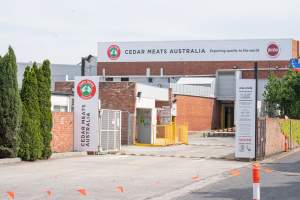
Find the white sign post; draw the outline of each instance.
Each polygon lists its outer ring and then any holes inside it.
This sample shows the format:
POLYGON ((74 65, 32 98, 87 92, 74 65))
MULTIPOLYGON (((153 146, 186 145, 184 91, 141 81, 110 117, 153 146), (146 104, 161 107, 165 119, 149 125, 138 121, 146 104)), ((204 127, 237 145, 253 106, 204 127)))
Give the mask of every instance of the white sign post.
POLYGON ((236 125, 235 148, 235 158, 255 158, 255 80, 251 79, 238 79, 236 86, 236 125))
POLYGON ((99 143, 99 115, 98 111, 99 89, 99 77, 93 76, 84 76, 80 77, 75 77, 74 96, 74 151, 98 151, 99 143))

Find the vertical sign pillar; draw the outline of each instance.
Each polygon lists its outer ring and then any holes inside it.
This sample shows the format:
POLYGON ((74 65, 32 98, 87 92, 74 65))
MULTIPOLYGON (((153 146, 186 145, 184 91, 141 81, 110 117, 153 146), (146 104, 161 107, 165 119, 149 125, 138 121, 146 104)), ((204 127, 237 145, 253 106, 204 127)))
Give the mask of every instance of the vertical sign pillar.
POLYGON ((236 125, 235 148, 235 158, 248 158, 252 159, 255 158, 255 79, 237 79, 236 90, 236 125))
POLYGON ((99 116, 98 110, 99 92, 99 77, 95 76, 82 76, 78 77, 75 77, 74 94, 74 147, 75 151, 98 151, 99 143, 99 120, 98 122, 99 116))

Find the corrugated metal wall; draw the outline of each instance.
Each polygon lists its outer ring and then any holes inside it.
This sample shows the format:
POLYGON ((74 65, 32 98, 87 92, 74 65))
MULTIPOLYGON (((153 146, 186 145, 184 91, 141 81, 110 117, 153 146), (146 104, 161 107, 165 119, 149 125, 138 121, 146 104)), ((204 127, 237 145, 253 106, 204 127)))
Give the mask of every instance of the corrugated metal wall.
POLYGON ((198 85, 199 86, 194 85, 190 85, 174 84, 170 84, 170 86, 172 89, 173 94, 178 94, 183 95, 194 96, 209 97, 214 98, 215 96, 214 85, 213 83, 210 87, 198 85))
POLYGON ((218 71, 216 83, 217 81, 216 88, 216 96, 218 100, 231 100, 231 101, 235 100, 235 94, 236 84, 235 77, 235 73, 234 71, 230 71, 228 72, 219 72, 218 71))

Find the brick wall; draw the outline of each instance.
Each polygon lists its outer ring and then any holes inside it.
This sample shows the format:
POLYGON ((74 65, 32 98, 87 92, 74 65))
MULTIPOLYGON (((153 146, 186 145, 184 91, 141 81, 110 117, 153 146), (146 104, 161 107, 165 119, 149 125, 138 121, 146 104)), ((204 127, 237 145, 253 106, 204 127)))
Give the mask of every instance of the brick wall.
POLYGON ((59 82, 55 82, 54 89, 57 92, 65 92, 71 94, 72 94, 73 89, 74 85, 74 82, 72 81, 57 81, 59 82))
POLYGON ((278 119, 271 118, 267 118, 266 121, 266 156, 269 156, 274 154, 279 153, 284 151, 284 146, 285 138, 281 131, 278 119))
POLYGON ((127 111, 131 113, 135 113, 136 95, 136 84, 132 82, 101 82, 100 85, 100 90, 101 108, 118 110, 127 111))
POLYGON ((74 135, 73 126, 73 113, 71 112, 53 112, 52 115, 53 123, 52 134, 52 138, 51 147, 53 152, 59 152, 57 153, 64 152, 68 152, 73 151, 73 133, 74 135))
MULTIPOLYGON (((275 74, 276 76, 281 78, 282 77, 287 74, 288 70, 289 69, 283 70, 285 69, 281 69, 279 70, 274 70, 270 71, 266 70, 259 71, 258 74, 259 79, 267 79, 269 75, 271 72, 275 74)), ((251 69, 251 71, 242 71, 242 78, 245 79, 254 79, 254 73, 251 69)))
POLYGON ((299 49, 299 41, 296 40, 292 40, 292 57, 297 58, 299 58, 300 54, 299 49))
POLYGON ((213 116, 215 103, 215 99, 211 98, 198 97, 190 96, 186 96, 176 95, 177 114, 176 119, 176 123, 180 124, 183 123, 188 123, 189 132, 190 131, 198 131, 209 130, 212 128, 213 120, 213 116))
MULTIPOLYGON (((214 75, 218 69, 233 69, 234 66, 236 66, 240 69, 253 69, 253 62, 247 61, 193 61, 185 62, 181 61, 181 62, 129 62, 111 62, 109 63, 105 62, 97 64, 97 74, 102 76, 102 69, 105 69, 105 76, 114 75, 122 76, 131 75, 146 75, 146 69, 149 68, 151 69, 151 75, 160 75, 160 68, 164 68, 164 75, 214 75)), ((269 68, 278 66, 282 68, 287 68, 289 61, 259 61, 258 64, 260 68, 269 68)))
POLYGON ((101 108, 105 109, 122 110, 122 117, 121 138, 121 144, 132 144, 135 133, 135 129, 136 103, 136 84, 131 82, 100 82, 100 90, 101 108))

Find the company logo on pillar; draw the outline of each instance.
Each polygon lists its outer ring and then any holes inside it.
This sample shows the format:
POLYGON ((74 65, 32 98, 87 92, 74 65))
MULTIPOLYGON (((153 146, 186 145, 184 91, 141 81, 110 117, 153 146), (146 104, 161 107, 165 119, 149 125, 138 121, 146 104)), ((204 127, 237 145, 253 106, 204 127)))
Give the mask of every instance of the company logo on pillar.
POLYGON ((278 44, 274 43, 270 43, 267 48, 267 54, 271 57, 275 58, 275 57, 279 56, 280 52, 280 49, 278 44))
POLYGON ((107 53, 108 57, 112 60, 116 60, 120 57, 121 53, 120 47, 116 45, 112 45, 108 47, 107 53))
POLYGON ((77 86, 77 92, 79 97, 86 100, 90 99, 95 95, 96 91, 96 86, 94 82, 90 80, 86 79, 81 81, 80 81, 77 86))

